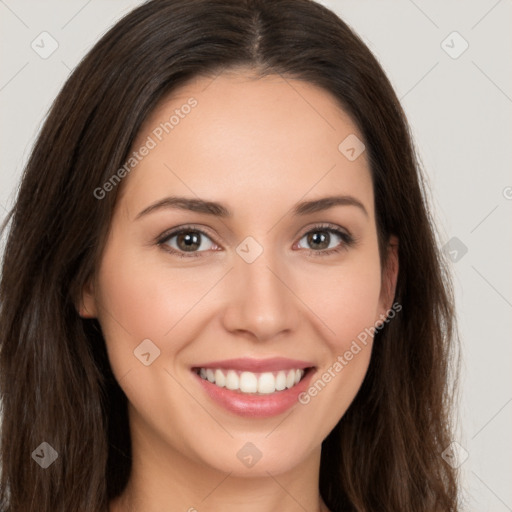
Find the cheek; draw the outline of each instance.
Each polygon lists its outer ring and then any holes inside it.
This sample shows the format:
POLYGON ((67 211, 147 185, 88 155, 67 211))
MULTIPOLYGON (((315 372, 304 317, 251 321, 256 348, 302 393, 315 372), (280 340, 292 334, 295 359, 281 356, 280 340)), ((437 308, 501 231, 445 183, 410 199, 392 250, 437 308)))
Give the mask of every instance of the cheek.
POLYGON ((322 268, 319 264, 314 272, 310 269, 308 273, 300 272, 301 275, 315 276, 304 282, 298 294, 311 309, 310 319, 322 334, 318 346, 321 363, 306 389, 299 397, 299 414, 303 415, 301 421, 302 437, 294 439, 285 429, 278 429, 272 435, 275 445, 288 445, 295 441, 297 451, 304 449, 300 444, 307 440, 312 448, 324 439, 345 414, 358 392, 364 379, 370 362, 372 347, 371 327, 375 325, 375 320, 378 315, 380 288, 380 262, 374 252, 360 252, 352 258, 347 258, 341 265, 322 268))
POLYGON ((379 305, 381 276, 379 259, 373 254, 364 255, 360 252, 355 263, 338 266, 335 271, 331 268, 329 273, 315 275, 315 282, 318 286, 311 288, 307 296, 308 303, 315 304, 315 312, 329 329, 323 329, 327 333, 323 338, 327 348, 322 359, 322 365, 318 369, 307 390, 299 397, 299 401, 308 412, 307 427, 311 433, 324 438, 346 412, 358 392, 366 374, 370 362, 373 338, 373 328, 379 316, 379 305))
POLYGON ((301 295, 306 303, 310 306, 314 314, 321 318, 326 327, 325 339, 332 351, 341 352, 347 350, 353 340, 367 328, 374 326, 376 321, 379 317, 379 303, 381 287, 381 276, 380 263, 378 257, 372 253, 354 255, 353 257, 337 267, 326 268, 315 271, 314 280, 309 279, 308 286, 304 285, 301 295))
POLYGON ((99 274, 100 289, 97 298, 99 302, 99 318, 106 341, 112 365, 122 365, 123 369, 134 364, 133 352, 143 340, 150 339, 162 353, 176 352, 180 350, 180 338, 177 334, 181 328, 187 324, 188 315, 200 301, 217 278, 209 274, 206 280, 204 273, 199 273, 190 268, 187 273, 182 269, 173 269, 150 264, 141 251, 130 248, 130 244, 113 240, 105 251, 99 274), (172 337, 173 343, 168 342, 172 337))

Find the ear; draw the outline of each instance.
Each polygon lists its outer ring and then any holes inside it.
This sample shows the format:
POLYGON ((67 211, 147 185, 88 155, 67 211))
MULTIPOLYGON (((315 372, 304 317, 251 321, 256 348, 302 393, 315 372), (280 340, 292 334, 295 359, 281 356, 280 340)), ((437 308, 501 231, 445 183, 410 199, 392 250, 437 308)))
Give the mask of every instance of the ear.
POLYGON ((382 270, 381 292, 379 301, 379 305, 381 309, 381 313, 386 316, 393 303, 394 295, 395 297, 396 286, 399 268, 399 262, 398 249, 399 243, 398 238, 394 235, 392 235, 388 243, 387 250, 387 256, 384 268, 382 270))
POLYGON ((91 279, 84 286, 81 292, 79 303, 77 307, 78 314, 83 318, 96 318, 97 315, 96 300, 94 293, 94 287, 91 279))

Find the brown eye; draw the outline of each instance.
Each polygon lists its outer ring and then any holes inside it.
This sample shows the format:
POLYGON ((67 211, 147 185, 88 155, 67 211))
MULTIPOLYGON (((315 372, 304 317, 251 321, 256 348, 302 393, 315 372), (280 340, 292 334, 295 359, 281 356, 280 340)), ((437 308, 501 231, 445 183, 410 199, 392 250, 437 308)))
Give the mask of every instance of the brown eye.
POLYGON ((336 228, 318 226, 307 233, 300 239, 299 243, 305 239, 307 247, 304 247, 312 253, 318 253, 318 255, 330 254, 349 247, 355 242, 352 236, 336 228))
POLYGON ((330 240, 330 234, 326 231, 316 231, 306 235, 307 243, 314 248, 319 249, 324 249, 328 248, 330 240))
POLYGON ((189 255, 195 255, 194 253, 203 252, 209 250, 214 245, 209 236, 202 231, 197 229, 184 228, 180 230, 170 233, 163 238, 157 243, 166 247, 167 250, 172 253, 180 253, 180 255, 185 255, 182 253, 192 253, 189 255))
POLYGON ((177 245, 180 250, 188 251, 192 251, 198 249, 201 244, 201 235, 197 232, 189 232, 185 233, 178 234, 176 241, 177 245))

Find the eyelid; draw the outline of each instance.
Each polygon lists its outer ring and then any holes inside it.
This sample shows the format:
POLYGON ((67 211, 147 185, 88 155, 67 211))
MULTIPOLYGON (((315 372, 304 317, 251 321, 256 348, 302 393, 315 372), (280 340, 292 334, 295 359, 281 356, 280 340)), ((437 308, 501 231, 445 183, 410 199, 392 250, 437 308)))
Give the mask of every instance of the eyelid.
MULTIPOLYGON (((172 238, 184 232, 194 231, 209 238, 213 244, 217 246, 220 245, 215 240, 215 236, 209 233, 209 229, 201 226, 190 224, 186 224, 184 225, 167 230, 156 238, 155 243, 160 246, 164 245, 172 238)), ((165 250, 169 253, 187 257, 190 256, 200 256, 204 252, 209 252, 207 251, 190 251, 192 252, 178 251, 172 247, 165 250)))
POLYGON ((350 231, 345 228, 338 225, 327 222, 316 223, 305 228, 303 232, 298 238, 298 243, 303 238, 310 233, 320 231, 325 231, 332 233, 341 238, 342 242, 333 248, 320 250, 303 249, 309 256, 316 257, 327 257, 331 255, 339 253, 342 251, 346 251, 353 247, 357 244, 358 240, 350 231))
POLYGON ((303 229, 304 230, 299 231, 300 235, 296 235, 301 238, 307 234, 312 231, 326 229, 324 230, 329 230, 338 231, 346 234, 347 236, 352 237, 351 232, 347 229, 341 226, 327 222, 319 222, 317 223, 313 223, 303 229))

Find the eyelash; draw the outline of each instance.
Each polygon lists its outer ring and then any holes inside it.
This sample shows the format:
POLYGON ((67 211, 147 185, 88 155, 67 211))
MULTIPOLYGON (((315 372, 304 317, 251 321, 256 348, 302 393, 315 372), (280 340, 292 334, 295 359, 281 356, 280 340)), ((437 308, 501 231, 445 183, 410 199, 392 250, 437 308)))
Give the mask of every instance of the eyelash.
MULTIPOLYGON (((357 240, 351 235, 330 224, 319 224, 301 235, 300 240, 306 235, 320 231, 324 231, 335 234, 341 238, 342 243, 335 248, 324 250, 316 250, 306 249, 310 256, 318 257, 324 257, 347 250, 355 244, 357 240)), ((187 225, 178 229, 162 234, 156 241, 157 245, 162 246, 172 238, 183 233, 194 232, 201 234, 210 239, 213 239, 208 233, 203 230, 192 225, 187 225)), ((203 252, 208 251, 185 252, 176 250, 168 246, 162 249, 181 258, 196 257, 201 257, 203 252)))

